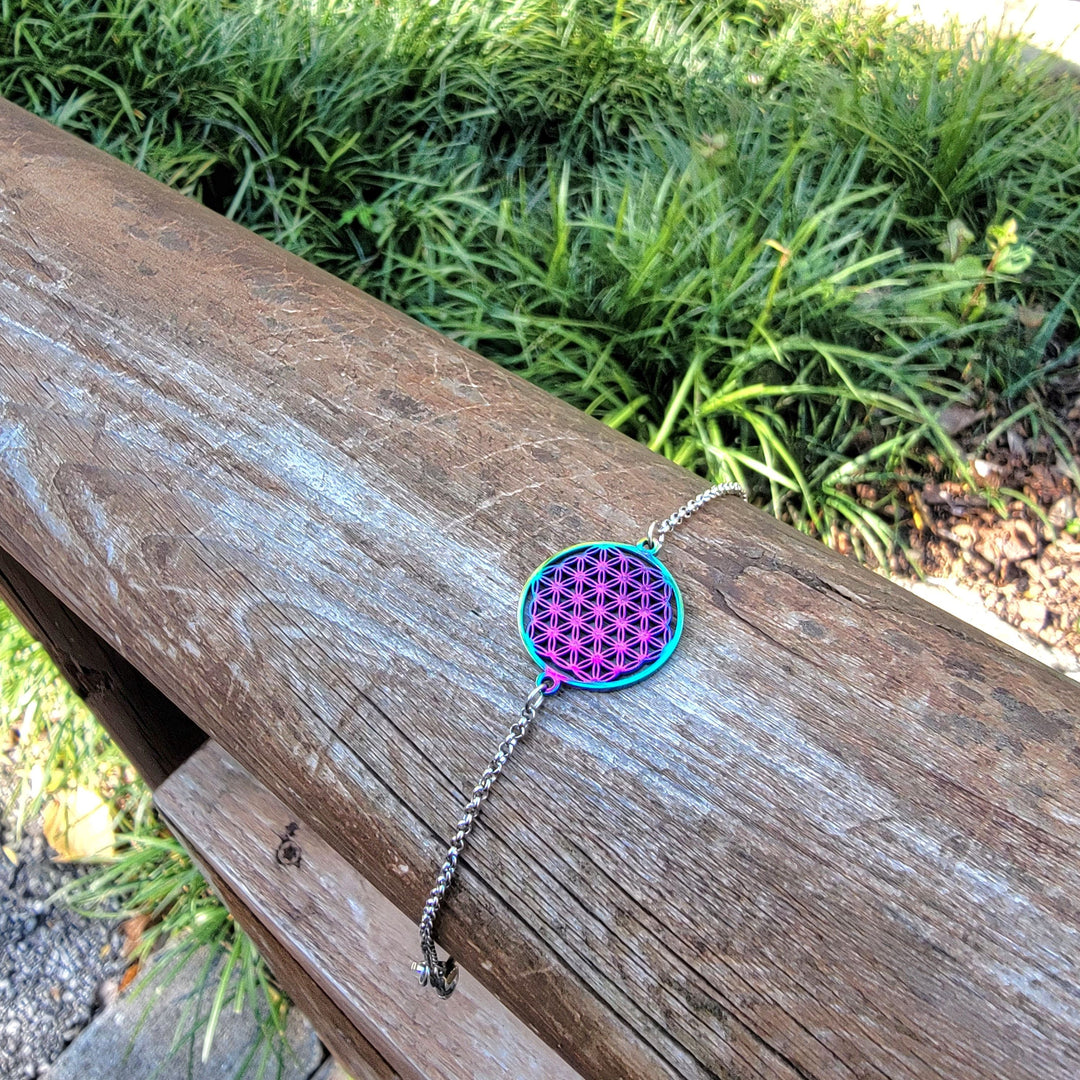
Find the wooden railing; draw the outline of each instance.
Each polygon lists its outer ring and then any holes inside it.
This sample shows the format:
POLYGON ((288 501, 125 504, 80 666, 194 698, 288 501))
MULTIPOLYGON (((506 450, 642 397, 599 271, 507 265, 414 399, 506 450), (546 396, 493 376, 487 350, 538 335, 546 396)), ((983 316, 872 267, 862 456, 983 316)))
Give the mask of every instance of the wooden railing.
POLYGON ((629 540, 702 487, 701 481, 470 352, 13 106, 1 104, 0 129, 0 586, 154 785, 161 805, 333 1048, 358 1075, 476 1077, 925 1077, 1062 1080, 1080 1075, 1080 771, 1076 687, 735 499, 707 509, 667 543, 665 561, 683 588, 688 624, 675 658, 651 680, 612 695, 564 691, 543 712, 483 811, 439 932, 465 969, 459 994, 444 1003, 414 982, 415 924, 464 798, 536 675, 515 634, 519 587, 547 555, 581 539, 629 540), (302 853, 299 863, 276 857, 289 825, 302 853))

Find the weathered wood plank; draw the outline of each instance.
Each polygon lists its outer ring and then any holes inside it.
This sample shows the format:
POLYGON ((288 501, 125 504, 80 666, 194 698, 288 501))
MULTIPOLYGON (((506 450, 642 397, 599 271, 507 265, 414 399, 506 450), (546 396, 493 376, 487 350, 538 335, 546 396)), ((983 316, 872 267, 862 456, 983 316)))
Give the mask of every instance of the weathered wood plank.
POLYGON ((122 656, 0 547, 0 597, 30 633, 41 643, 67 681, 104 726, 149 785, 154 788, 206 740, 206 735, 122 656))
POLYGON ((449 1009, 434 1009, 417 991, 415 976, 401 961, 415 950, 416 923, 398 910, 293 812, 211 741, 170 777, 154 796, 158 807, 204 864, 211 866, 250 915, 284 948, 399 1076, 415 1080, 574 1080, 578 1075, 475 979, 465 977, 449 1009), (280 864, 276 853, 291 824, 298 827, 293 835, 300 850, 300 865, 280 864))
MULTIPOLYGON (((0 534, 11 553, 132 662, 403 911, 418 914, 463 799, 533 677, 513 630, 518 587, 545 556, 579 539, 630 539, 699 488, 698 481, 501 370, 6 104, 0 111, 0 534)), ((665 548, 665 560, 683 586, 689 620, 678 654, 657 677, 615 695, 562 694, 550 704, 486 807, 440 933, 460 961, 586 1076, 992 1078, 1063 1080, 1080 1070, 1080 758, 1075 687, 749 508, 729 502, 704 512, 665 548)))
POLYGON ((229 887, 215 866, 203 856, 198 847, 176 828, 177 833, 214 890, 238 923, 252 939, 282 986, 288 986, 291 1001, 301 1009, 333 1056, 348 1068, 351 1080, 400 1080, 399 1075, 361 1034, 312 977, 281 943, 270 929, 255 916, 229 887))

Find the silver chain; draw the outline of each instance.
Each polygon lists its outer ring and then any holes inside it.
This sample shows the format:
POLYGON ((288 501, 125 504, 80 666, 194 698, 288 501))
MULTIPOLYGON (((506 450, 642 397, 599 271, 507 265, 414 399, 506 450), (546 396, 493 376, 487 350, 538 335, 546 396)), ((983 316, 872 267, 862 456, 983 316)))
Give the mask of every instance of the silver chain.
POLYGON ((646 539, 642 543, 643 547, 654 554, 658 552, 662 546, 666 534, 683 522, 708 502, 717 497, 740 496, 745 502, 748 496, 744 488, 736 482, 725 482, 716 485, 692 499, 662 522, 654 521, 649 526, 646 539))
POLYGON ((466 804, 436 882, 425 904, 419 929, 423 960, 412 965, 422 986, 430 983, 442 997, 448 997, 453 992, 458 976, 458 970, 452 956, 443 961, 439 960, 434 942, 434 926, 444 897, 454 878, 460 856, 483 803, 518 743, 525 735, 550 692, 554 690, 556 683, 550 676, 543 676, 524 702, 517 721, 512 725, 473 791, 470 801, 466 804))
MULTIPOLYGON (((549 673, 542 676, 523 704, 518 718, 509 730, 474 789, 463 811, 439 874, 424 906, 419 931, 422 960, 411 965, 421 985, 432 985, 441 997, 449 997, 456 985, 459 971, 453 958, 439 959, 434 938, 435 924, 445 896, 455 876, 460 857, 484 802, 520 740, 524 737, 547 697, 554 693, 560 684, 549 673)), ((646 539, 641 542, 642 548, 654 554, 660 550, 666 535, 713 498, 737 495, 746 500, 747 494, 739 483, 725 482, 714 486, 691 500, 662 522, 655 521, 650 524, 646 539)))

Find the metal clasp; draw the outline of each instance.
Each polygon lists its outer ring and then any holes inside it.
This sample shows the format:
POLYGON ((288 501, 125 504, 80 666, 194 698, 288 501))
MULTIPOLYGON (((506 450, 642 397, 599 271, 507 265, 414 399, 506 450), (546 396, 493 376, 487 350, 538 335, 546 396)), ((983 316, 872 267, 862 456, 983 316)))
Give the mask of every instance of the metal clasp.
POLYGON ((453 992, 458 981, 459 970, 453 958, 449 956, 445 962, 438 960, 434 950, 424 949, 425 959, 421 962, 414 962, 411 969, 418 975, 420 986, 432 985, 441 998, 448 998, 453 992))

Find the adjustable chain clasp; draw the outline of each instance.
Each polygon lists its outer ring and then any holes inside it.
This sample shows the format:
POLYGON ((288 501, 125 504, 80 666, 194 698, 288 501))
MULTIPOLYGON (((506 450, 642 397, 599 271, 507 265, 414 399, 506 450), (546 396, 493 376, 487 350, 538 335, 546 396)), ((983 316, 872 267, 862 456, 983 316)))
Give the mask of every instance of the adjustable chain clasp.
POLYGON ((449 997, 455 987, 460 970, 450 956, 445 962, 439 960, 434 943, 435 924, 445 895, 456 873, 460 856, 482 805, 518 743, 525 735, 547 697, 562 685, 554 673, 544 672, 523 704, 516 722, 512 725, 474 789, 471 798, 464 808, 437 879, 425 905, 419 928, 423 960, 412 964, 412 970, 418 975, 421 986, 432 985, 442 998, 449 997))

